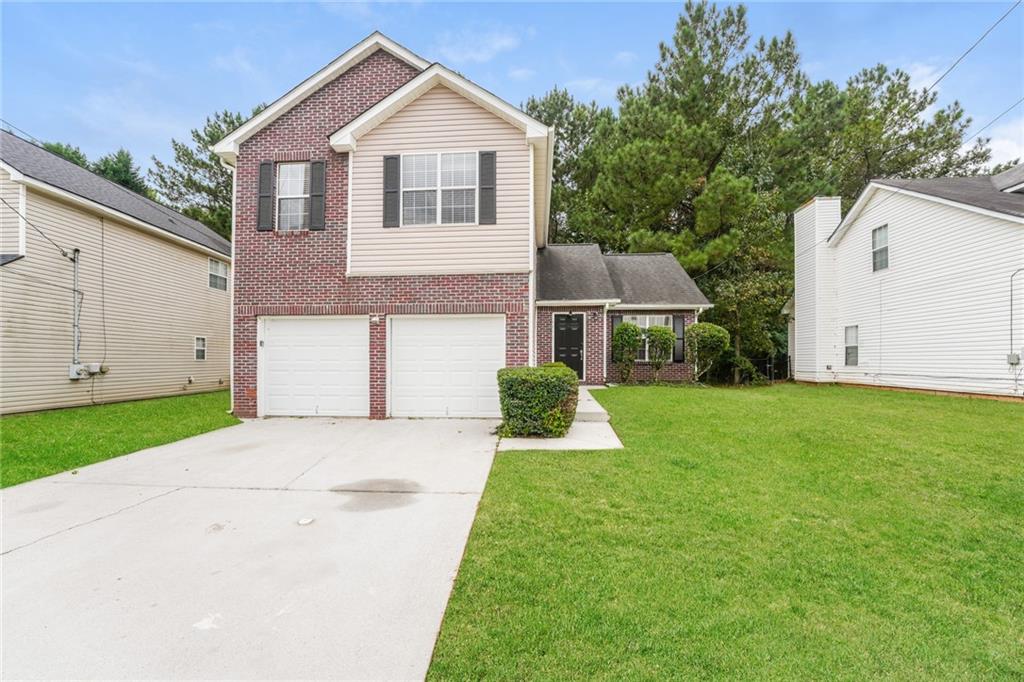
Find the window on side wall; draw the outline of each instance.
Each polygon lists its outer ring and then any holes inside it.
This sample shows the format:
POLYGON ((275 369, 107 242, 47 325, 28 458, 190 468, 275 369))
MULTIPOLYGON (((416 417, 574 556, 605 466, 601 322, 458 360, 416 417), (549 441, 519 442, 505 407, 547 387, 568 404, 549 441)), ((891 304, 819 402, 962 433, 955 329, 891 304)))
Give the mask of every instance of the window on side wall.
POLYGON ((211 258, 209 260, 208 277, 209 287, 212 288, 226 291, 228 280, 228 265, 222 261, 211 258))
POLYGON ((204 361, 206 358, 207 342, 206 337, 198 337, 194 337, 194 359, 200 361, 204 361))
POLYGON ((858 366, 859 335, 859 331, 858 326, 845 326, 845 366, 858 366))
POLYGON ((308 229, 310 220, 310 165, 307 161, 297 163, 277 163, 277 230, 288 231, 308 229))
POLYGON ((646 362, 648 359, 648 342, 646 334, 646 330, 653 326, 663 326, 672 329, 673 327, 671 315, 624 315, 621 321, 634 323, 644 331, 644 342, 638 354, 637 359, 638 362, 646 362))
POLYGON ((401 179, 401 209, 402 225, 473 224, 477 222, 478 181, 477 172, 479 155, 475 152, 408 154, 402 156, 401 179))
POLYGON ((872 230, 872 261, 873 271, 883 270, 888 268, 888 230, 887 225, 872 230))

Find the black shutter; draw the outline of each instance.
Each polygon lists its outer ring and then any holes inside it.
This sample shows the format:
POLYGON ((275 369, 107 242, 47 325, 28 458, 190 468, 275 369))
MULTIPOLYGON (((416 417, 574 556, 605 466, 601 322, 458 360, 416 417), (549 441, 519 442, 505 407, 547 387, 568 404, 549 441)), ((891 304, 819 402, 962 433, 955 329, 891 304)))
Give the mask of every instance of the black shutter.
MULTIPOLYGON (((617 327, 622 323, 623 319, 622 315, 612 315, 610 319, 611 319, 611 328, 612 338, 614 335, 614 333, 617 327)), ((609 356, 611 356, 612 345, 609 338, 609 345, 608 343, 609 352, 609 356)))
POLYGON ((310 165, 310 230, 325 230, 325 161, 313 161, 310 165))
POLYGON ((400 158, 397 154, 389 156, 384 156, 383 180, 383 228, 399 227, 400 223, 400 158))
POLYGON ((273 162, 267 161, 259 163, 258 205, 257 230, 264 231, 273 230, 273 178, 274 166, 273 162))
POLYGON ((672 362, 677 363, 685 362, 685 320, 683 316, 678 315, 673 317, 673 328, 676 338, 673 350, 673 355, 672 362))
POLYGON ((480 151, 479 156, 479 224, 496 224, 496 151, 480 151))

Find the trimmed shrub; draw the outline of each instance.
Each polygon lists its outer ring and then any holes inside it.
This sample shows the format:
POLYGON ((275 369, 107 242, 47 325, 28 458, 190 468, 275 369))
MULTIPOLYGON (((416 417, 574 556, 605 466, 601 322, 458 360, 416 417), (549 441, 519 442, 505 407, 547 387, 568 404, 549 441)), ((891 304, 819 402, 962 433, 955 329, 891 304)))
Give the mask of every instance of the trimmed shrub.
POLYGON ((578 379, 575 371, 561 363, 548 363, 544 366, 505 368, 498 371, 499 394, 503 423, 499 433, 504 437, 532 436, 557 437, 564 436, 574 420, 578 397, 578 379))
POLYGON ((663 326, 652 326, 647 329, 646 336, 648 344, 648 361, 652 368, 655 382, 659 380, 660 372, 667 362, 671 359, 676 339, 673 329, 663 326))
POLYGON ((619 370, 619 378, 622 383, 630 383, 635 362, 640 349, 643 345, 643 333, 640 327, 633 323, 623 322, 616 326, 613 332, 611 341, 612 349, 612 360, 619 370))
POLYGON ((704 322, 693 324, 686 328, 685 337, 686 356, 688 361, 694 365, 694 380, 698 381, 710 370, 713 365, 730 345, 730 336, 728 330, 711 323, 704 322))

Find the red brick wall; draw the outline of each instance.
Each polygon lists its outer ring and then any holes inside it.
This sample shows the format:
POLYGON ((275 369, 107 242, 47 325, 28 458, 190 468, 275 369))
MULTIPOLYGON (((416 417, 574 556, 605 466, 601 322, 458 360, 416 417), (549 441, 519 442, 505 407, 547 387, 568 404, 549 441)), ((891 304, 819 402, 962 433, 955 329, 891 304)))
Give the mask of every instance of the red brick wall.
POLYGON ((605 380, 604 371, 604 306, 583 307, 574 308, 555 308, 539 307, 537 311, 536 353, 538 364, 553 361, 553 320, 555 314, 576 313, 585 314, 585 355, 584 359, 585 369, 583 382, 589 384, 603 384, 605 380))
MULTIPOLYGON (((659 377, 661 381, 676 382, 691 381, 693 376, 692 367, 689 363, 676 363, 670 362, 663 367, 659 377)), ((672 315, 676 317, 680 316, 684 317, 684 329, 696 321, 695 311, 661 310, 615 310, 613 315, 672 315)), ((636 362, 631 380, 639 382, 651 381, 655 378, 650 365, 644 362, 636 362)), ((608 371, 608 382, 615 382, 619 380, 619 372, 609 358, 608 371)), ((612 324, 609 318, 608 331, 608 352, 611 353, 611 342, 612 324)))
POLYGON ((236 168, 236 217, 234 237, 234 405, 236 414, 247 417, 256 415, 257 396, 256 341, 258 315, 376 314, 382 319, 370 329, 371 416, 379 418, 386 415, 386 330, 386 314, 506 313, 507 364, 520 365, 528 362, 528 277, 524 274, 345 277, 348 164, 347 154, 336 154, 327 143, 330 134, 418 74, 417 69, 380 50, 310 96, 241 145, 236 168), (324 160, 326 164, 326 229, 322 231, 256 231, 259 162, 265 161, 324 160))

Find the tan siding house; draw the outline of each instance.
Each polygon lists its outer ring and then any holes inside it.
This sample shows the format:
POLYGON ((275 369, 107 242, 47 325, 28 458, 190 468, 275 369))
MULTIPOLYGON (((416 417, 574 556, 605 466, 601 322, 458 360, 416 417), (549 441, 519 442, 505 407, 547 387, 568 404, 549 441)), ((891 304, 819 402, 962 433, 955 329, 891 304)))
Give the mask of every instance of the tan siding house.
MULTIPOLYGON (((32 146, 4 133, 4 165, 0 173, 0 195, 16 209, 0 203, 4 254, 11 255, 9 244, 24 243, 23 257, 0 266, 0 414, 172 395, 227 388, 229 379, 229 276, 223 289, 211 285, 211 272, 228 274, 230 246, 211 232, 206 239, 215 249, 171 233, 134 217, 44 182, 8 155, 14 145, 32 146), (68 251, 78 250, 80 312, 78 316, 80 339, 77 355, 82 364, 100 363, 108 370, 69 379, 69 370, 76 355, 74 339, 74 263, 30 225, 38 226, 51 240, 68 251)), ((179 227, 197 230, 197 223, 161 207, 179 227)), ((140 201, 113 188, 106 188, 117 200, 140 201)), ((107 182, 93 176, 84 183, 107 182)), ((44 150, 19 150, 30 156, 44 150)))

